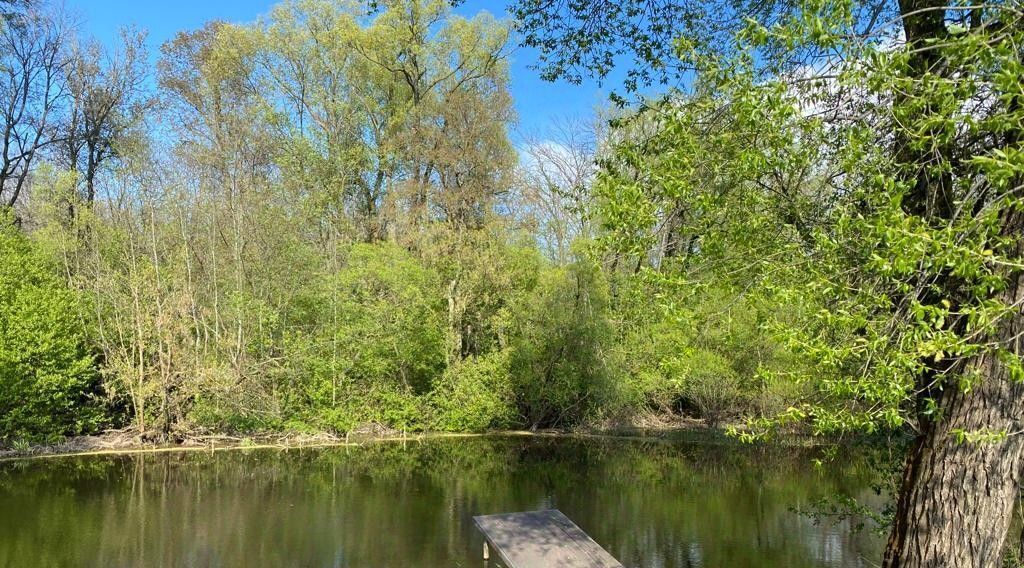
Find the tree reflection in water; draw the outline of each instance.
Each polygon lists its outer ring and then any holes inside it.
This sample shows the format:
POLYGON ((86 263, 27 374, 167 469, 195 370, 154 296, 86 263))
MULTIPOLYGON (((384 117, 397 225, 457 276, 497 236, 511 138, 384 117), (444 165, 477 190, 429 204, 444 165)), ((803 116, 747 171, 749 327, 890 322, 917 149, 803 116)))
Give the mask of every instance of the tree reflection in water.
POLYGON ((869 489, 879 469, 867 459, 845 459, 813 467, 814 449, 758 448, 733 444, 556 438, 495 437, 373 444, 325 449, 251 450, 74 457, 0 463, 0 566, 235 566, 440 567, 480 565, 481 538, 473 526, 472 515, 558 507, 628 567, 871 566, 880 558, 880 539, 869 530, 855 531, 856 519, 819 523, 800 513, 825 496, 850 496, 882 504, 869 489))

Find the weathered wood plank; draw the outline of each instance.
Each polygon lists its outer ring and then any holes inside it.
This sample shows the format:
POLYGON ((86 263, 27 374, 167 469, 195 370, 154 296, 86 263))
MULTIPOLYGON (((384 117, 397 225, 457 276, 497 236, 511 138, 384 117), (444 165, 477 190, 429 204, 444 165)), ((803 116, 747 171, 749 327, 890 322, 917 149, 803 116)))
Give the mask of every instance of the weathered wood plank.
POLYGON ((559 510, 536 511, 479 516, 474 517, 474 521, 498 556, 509 568, 548 568, 556 566, 567 568, 624 568, 621 564, 559 510))

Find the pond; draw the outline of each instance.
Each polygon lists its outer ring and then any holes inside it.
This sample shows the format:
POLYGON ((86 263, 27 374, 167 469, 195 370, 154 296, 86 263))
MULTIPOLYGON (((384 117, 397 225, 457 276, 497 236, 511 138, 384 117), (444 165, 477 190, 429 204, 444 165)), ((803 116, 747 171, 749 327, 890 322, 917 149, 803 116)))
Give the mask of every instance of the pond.
POLYGON ((0 566, 149 566, 482 567, 482 541, 472 522, 472 515, 558 507, 628 568, 716 567, 855 567, 876 565, 881 556, 882 539, 869 529, 857 530, 857 519, 818 522, 807 514, 822 497, 845 496, 877 500, 870 488, 875 469, 867 460, 835 460, 817 468, 812 462, 816 451, 789 447, 760 448, 709 442, 500 436, 383 443, 321 449, 203 451, 51 458, 0 462, 0 566))

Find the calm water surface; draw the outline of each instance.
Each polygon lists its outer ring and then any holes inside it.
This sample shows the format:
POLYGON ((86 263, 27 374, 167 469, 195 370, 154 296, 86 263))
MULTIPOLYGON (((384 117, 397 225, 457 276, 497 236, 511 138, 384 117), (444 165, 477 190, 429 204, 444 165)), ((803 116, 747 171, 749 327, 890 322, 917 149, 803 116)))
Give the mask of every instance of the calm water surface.
POLYGON ((477 439, 449 439, 316 450, 250 450, 46 459, 0 463, 0 566, 134 566, 482 567, 481 540, 472 523, 472 515, 555 507, 564 512, 629 568, 716 567, 856 567, 877 565, 883 543, 869 530, 855 531, 856 521, 816 523, 804 514, 821 497, 836 494, 871 499, 872 466, 848 460, 819 469, 812 466, 813 451, 789 448, 761 449, 731 444, 497 437, 477 439))

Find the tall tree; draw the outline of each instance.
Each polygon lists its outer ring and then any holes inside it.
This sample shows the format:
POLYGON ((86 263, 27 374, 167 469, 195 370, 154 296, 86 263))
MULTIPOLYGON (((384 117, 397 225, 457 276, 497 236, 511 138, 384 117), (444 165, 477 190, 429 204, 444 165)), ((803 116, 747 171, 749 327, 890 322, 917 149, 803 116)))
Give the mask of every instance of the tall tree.
POLYGON ((68 168, 79 173, 83 187, 82 197, 90 205, 96 199, 96 177, 108 163, 116 161, 121 154, 122 146, 130 143, 129 138, 140 125, 152 101, 145 84, 147 59, 144 43, 145 33, 126 29, 121 31, 121 44, 112 51, 104 50, 97 41, 85 41, 71 49, 67 73, 67 88, 71 101, 62 129, 60 157, 68 168))
POLYGON ((588 119, 574 117, 558 120, 546 131, 526 137, 522 145, 517 184, 521 204, 527 209, 524 213, 538 224, 537 233, 548 256, 560 264, 566 264, 571 260, 573 243, 580 239, 592 239, 590 200, 593 180, 597 171, 598 147, 604 134, 601 118, 595 117, 588 119))
POLYGON ((507 189, 513 154, 506 132, 512 116, 507 67, 509 25, 482 14, 468 20, 452 14, 448 1, 407 0, 388 3, 373 12, 316 0, 283 3, 250 32, 257 47, 252 56, 255 67, 254 78, 269 95, 267 102, 283 116, 292 154, 290 164, 316 176, 289 175, 296 183, 325 186, 326 194, 338 196, 341 209, 353 214, 360 228, 360 239, 372 241, 401 233, 398 225, 441 218, 460 224, 480 226, 481 214, 493 206, 493 196, 507 189))
POLYGON ((55 141, 54 123, 61 112, 66 92, 65 74, 67 67, 65 48, 70 29, 62 13, 15 1, 8 11, 0 12, 0 101, 0 130, 2 136, 0 146, 0 199, 5 206, 14 208, 23 192, 34 161, 45 147, 55 141))
POLYGON ((368 74, 354 45, 362 44, 365 32, 360 19, 366 15, 356 8, 320 1, 292 1, 279 4, 255 26, 240 31, 251 39, 253 79, 281 118, 279 130, 285 156, 280 160, 287 184, 297 197, 307 202, 313 214, 324 220, 326 232, 348 235, 354 224, 360 240, 373 241, 382 238, 384 225, 380 211, 394 164, 387 142, 396 127, 395 91, 383 89, 379 78, 368 74))

